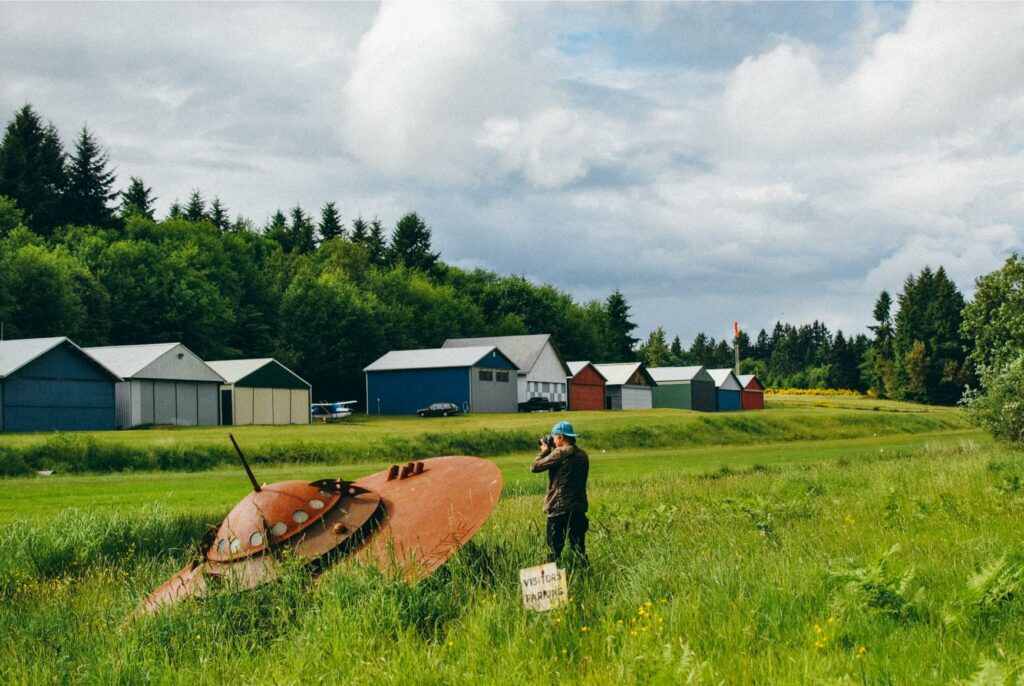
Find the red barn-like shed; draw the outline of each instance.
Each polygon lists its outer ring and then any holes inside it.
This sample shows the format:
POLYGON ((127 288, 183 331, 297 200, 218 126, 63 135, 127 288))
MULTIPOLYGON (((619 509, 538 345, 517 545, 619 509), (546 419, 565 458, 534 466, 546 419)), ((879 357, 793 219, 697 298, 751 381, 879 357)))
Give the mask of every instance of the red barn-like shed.
POLYGON ((738 377, 742 386, 741 399, 741 404, 742 410, 757 410, 764 409, 764 390, 763 386, 755 375, 741 375, 738 377))
POLYGON ((606 378, 588 361, 567 362, 571 375, 569 379, 569 410, 605 410, 605 394, 606 378))

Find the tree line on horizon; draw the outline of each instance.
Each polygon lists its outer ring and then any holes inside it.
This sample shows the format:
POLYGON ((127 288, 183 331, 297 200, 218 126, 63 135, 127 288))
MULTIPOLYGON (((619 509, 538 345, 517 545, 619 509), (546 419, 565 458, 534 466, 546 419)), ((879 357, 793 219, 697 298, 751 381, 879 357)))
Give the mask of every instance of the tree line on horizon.
POLYGON ((992 327, 972 311, 984 289, 968 304, 941 267, 909 276, 896 300, 883 290, 875 305, 870 335, 833 333, 821 322, 797 326, 780 322, 751 339, 742 331, 736 341, 716 340, 700 332, 687 349, 658 326, 642 343, 635 335, 628 302, 617 289, 604 299, 579 303, 564 291, 517 276, 448 266, 432 248, 432 230, 416 212, 409 212, 388 229, 378 218, 355 217, 346 225, 335 202, 325 202, 316 217, 298 205, 286 212, 277 210, 262 227, 238 215, 233 220, 221 199, 194 188, 185 203, 173 202, 166 217, 156 218, 154 191, 134 175, 124 189, 117 190, 108 157, 85 126, 68 155, 55 128, 25 104, 8 123, 0 147, 0 315, 7 338, 65 335, 85 346, 181 341, 205 360, 273 356, 313 382, 318 399, 360 398, 363 390, 362 368, 388 350, 436 347, 447 338, 550 332, 565 358, 607 362, 641 360, 650 366, 685 365, 732 368, 736 343, 741 351, 741 372, 757 374, 768 387, 839 388, 867 391, 882 397, 946 404, 955 403, 988 359, 977 355, 977 342, 992 327))
POLYGON ((387 351, 440 346, 446 338, 549 332, 568 358, 622 361, 634 356, 629 304, 619 291, 583 304, 551 285, 537 285, 518 275, 501 275, 483 269, 463 270, 444 263, 432 248, 432 230, 418 214, 409 211, 388 229, 380 220, 355 217, 346 226, 334 202, 326 202, 316 218, 300 207, 276 212, 263 227, 239 216, 232 220, 218 195, 209 201, 195 188, 184 205, 174 202, 165 218, 156 218, 154 192, 137 176, 118 192, 108 158, 87 128, 81 129, 71 154, 65 152, 57 131, 27 104, 8 122, 0 148, 0 315, 7 339, 64 335, 85 346, 180 341, 206 360, 273 356, 312 382, 318 400, 361 398, 364 390, 362 368, 387 351))

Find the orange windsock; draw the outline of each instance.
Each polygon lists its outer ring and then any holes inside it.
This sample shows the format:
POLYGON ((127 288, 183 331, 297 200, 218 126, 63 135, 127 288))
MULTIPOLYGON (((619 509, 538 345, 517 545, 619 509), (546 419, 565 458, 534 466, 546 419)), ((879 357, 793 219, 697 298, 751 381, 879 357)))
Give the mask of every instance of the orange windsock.
POLYGON ((739 337, 739 333, 738 322, 734 320, 734 336, 737 340, 739 337))

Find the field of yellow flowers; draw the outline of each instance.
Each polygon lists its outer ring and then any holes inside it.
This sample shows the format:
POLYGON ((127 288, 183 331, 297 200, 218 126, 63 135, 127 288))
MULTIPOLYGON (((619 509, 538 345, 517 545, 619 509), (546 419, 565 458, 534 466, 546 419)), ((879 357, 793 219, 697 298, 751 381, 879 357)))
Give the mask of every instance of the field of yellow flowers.
MULTIPOLYGON (((418 586, 395 582, 364 568, 335 569, 316 582, 298 568, 278 582, 241 595, 221 594, 149 617, 127 618, 142 597, 183 564, 193 543, 247 487, 231 470, 192 474, 135 474, 0 482, 0 499, 19 493, 19 513, 0 519, 0 683, 264 683, 457 684, 578 683, 612 684, 879 683, 894 684, 1018 683, 1024 676, 1024 458, 961 426, 915 435, 893 431, 890 417, 879 435, 832 439, 824 437, 774 444, 592 450, 590 567, 569 567, 569 606, 549 613, 526 612, 518 595, 518 570, 543 560, 543 516, 539 510, 545 479, 527 472, 527 453, 496 458, 505 475, 504 497, 486 527, 454 560, 418 586)), ((325 476, 323 465, 264 467, 261 480, 325 476)), ((347 465, 346 474, 374 471, 376 464, 347 465)), ((807 415, 840 410, 810 406, 807 415)))

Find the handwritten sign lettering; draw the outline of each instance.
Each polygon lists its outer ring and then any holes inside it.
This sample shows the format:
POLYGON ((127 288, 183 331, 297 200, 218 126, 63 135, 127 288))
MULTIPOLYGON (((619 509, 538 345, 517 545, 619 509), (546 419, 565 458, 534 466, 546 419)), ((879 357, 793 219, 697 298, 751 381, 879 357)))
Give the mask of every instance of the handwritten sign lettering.
POLYGON ((568 598, 566 578, 564 570, 559 569, 555 563, 548 563, 543 565, 519 570, 520 586, 525 608, 537 611, 547 611, 564 605, 568 598))

